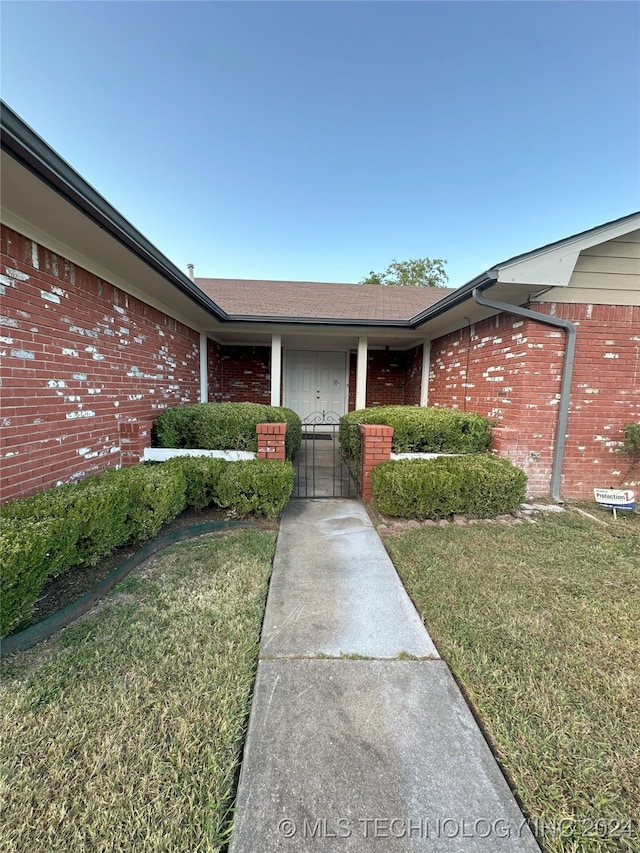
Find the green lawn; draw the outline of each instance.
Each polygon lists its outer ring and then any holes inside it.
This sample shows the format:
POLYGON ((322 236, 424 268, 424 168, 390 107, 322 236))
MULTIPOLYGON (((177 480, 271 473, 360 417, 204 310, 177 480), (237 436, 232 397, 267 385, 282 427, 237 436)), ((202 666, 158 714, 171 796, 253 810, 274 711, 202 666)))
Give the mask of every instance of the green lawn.
POLYGON ((536 523, 513 526, 483 523, 470 527, 432 527, 385 535, 385 542, 402 579, 441 653, 465 691, 544 848, 548 853, 599 853, 640 849, 637 824, 640 817, 640 514, 621 514, 613 524, 610 511, 590 509, 601 521, 590 520, 572 510, 563 514, 539 516, 536 523), (626 834, 631 819, 632 836, 626 834))
POLYGON ((245 530, 208 536, 175 546, 146 562, 115 589, 96 610, 41 646, 12 656, 3 662, 0 735, 0 849, 17 853, 39 851, 72 853, 119 851, 216 851, 228 840, 233 791, 246 725, 257 658, 258 642, 275 540, 273 531, 245 530))

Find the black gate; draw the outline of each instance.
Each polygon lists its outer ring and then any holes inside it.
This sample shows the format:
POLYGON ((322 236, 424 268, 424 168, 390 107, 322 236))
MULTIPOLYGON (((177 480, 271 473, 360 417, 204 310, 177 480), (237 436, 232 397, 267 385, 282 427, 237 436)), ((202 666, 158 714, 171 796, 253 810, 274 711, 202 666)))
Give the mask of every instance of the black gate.
POLYGON ((295 472, 293 498, 360 498, 360 442, 359 425, 355 424, 322 423, 302 424, 302 443, 293 461, 295 472))

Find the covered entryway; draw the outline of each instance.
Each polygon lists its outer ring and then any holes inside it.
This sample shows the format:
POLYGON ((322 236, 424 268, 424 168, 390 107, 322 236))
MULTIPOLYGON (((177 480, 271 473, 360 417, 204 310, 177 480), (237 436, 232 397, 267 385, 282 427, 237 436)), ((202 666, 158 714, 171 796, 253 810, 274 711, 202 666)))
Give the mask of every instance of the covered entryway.
POLYGON ((288 350, 286 354, 284 405, 294 410, 300 417, 304 424, 337 424, 341 416, 346 413, 347 399, 347 352, 288 350))
POLYGON ((353 424, 339 426, 335 424, 303 425, 302 443, 293 461, 295 476, 292 498, 358 498, 360 493, 359 479, 360 473, 353 455, 346 452, 348 445, 359 440, 359 425, 353 424))
POLYGON ((301 446, 294 460, 296 476, 293 496, 313 498, 322 497, 357 497, 357 484, 350 474, 340 444, 338 423, 347 408, 347 352, 333 351, 287 350, 286 355, 285 372, 284 405, 294 410, 301 418, 303 425, 303 437, 301 446))

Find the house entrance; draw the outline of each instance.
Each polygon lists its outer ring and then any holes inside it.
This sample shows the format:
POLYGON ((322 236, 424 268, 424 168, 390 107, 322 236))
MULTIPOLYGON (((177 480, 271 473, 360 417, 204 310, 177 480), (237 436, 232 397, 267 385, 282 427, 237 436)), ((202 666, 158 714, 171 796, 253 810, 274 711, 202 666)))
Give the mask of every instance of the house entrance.
POLYGON ((305 424, 303 428, 301 445, 293 460, 295 476, 292 498, 357 498, 360 494, 359 448, 360 437, 358 424, 305 424))
POLYGON ((347 388, 346 352, 333 352, 289 350, 286 354, 286 359, 284 405, 294 410, 300 417, 304 424, 337 424, 341 416, 346 412, 347 388))
POLYGON ((295 478, 293 497, 313 498, 324 497, 358 497, 359 489, 353 468, 341 443, 350 427, 345 426, 339 427, 339 419, 347 410, 347 358, 345 352, 288 350, 286 357, 284 405, 292 409, 300 416, 303 426, 302 444, 294 460, 295 478))

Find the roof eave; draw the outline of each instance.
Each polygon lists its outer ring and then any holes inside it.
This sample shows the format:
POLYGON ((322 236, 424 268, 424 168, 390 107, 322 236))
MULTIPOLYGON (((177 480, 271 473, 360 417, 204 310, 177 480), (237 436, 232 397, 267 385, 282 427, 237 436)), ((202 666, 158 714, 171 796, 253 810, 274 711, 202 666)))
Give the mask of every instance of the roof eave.
POLYGON ((230 315, 225 316, 229 322, 258 323, 285 325, 301 325, 317 327, 336 326, 351 326, 388 328, 386 327, 412 329, 411 320, 382 320, 378 318, 320 318, 271 316, 237 315, 230 315))
POLYGON ((410 321, 410 328, 415 329, 422 325, 429 320, 434 319, 459 304, 470 298, 474 289, 478 287, 482 287, 495 282, 497 275, 495 270, 490 270, 485 272, 463 285, 455 291, 413 317, 410 321))
POLYGON ((571 247, 578 253, 585 248, 609 240, 640 227, 640 211, 636 211, 624 216, 542 246, 530 251, 514 256, 495 265, 494 270, 501 271, 530 259, 565 248, 571 247), (633 222, 632 228, 627 227, 633 222))
POLYGON ((227 314, 197 287, 130 223, 116 210, 36 133, 13 112, 4 102, 0 102, 0 142, 3 150, 63 197, 97 225, 158 273, 186 296, 204 308, 220 320, 227 320, 227 314))

